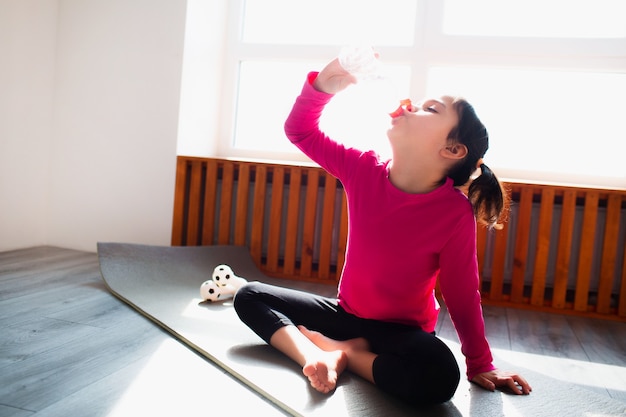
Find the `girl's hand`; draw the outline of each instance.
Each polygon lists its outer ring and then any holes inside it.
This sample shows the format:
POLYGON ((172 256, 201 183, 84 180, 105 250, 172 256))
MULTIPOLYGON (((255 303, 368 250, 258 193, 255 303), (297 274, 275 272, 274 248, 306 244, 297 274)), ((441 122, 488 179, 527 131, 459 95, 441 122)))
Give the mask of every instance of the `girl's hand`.
POLYGON ((313 83, 313 87, 318 90, 330 94, 335 94, 343 90, 350 85, 356 83, 357 79, 343 68, 340 64, 338 59, 334 59, 320 72, 313 83))
POLYGON ((493 391, 498 387, 507 387, 514 393, 528 395, 532 390, 532 388, 524 378, 517 374, 509 372, 504 372, 496 369, 492 371, 481 373, 475 376, 471 381, 477 384, 488 390, 493 391))

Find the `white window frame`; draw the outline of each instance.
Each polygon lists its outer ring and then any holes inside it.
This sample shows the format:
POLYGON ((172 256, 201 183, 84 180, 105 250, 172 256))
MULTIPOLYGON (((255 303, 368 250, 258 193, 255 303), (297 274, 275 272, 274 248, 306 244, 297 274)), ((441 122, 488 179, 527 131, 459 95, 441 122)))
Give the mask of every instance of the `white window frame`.
MULTIPOLYGON (((408 63, 412 66, 411 97, 420 98, 426 94, 427 72, 429 67, 457 65, 481 67, 490 66, 500 68, 557 69, 579 71, 626 73, 626 38, 608 39, 581 39, 472 37, 448 35, 443 33, 444 2, 440 0, 417 0, 416 28, 413 47, 396 47, 376 46, 385 63, 408 63)), ((298 152, 288 153, 279 153, 275 151, 252 151, 233 147, 239 62, 249 60, 312 60, 327 62, 338 53, 340 45, 274 45, 245 43, 241 41, 243 0, 229 0, 227 7, 228 18, 225 22, 225 31, 219 99, 218 138, 212 151, 215 156, 242 159, 293 161, 305 162, 309 160, 298 152)), ((511 171, 507 171, 505 167, 495 167, 501 177, 541 181, 541 178, 534 178, 511 171)), ((616 188, 626 188, 626 178, 617 178, 606 186, 616 188)), ((558 177, 551 181, 560 181, 558 177)), ((560 180, 567 182, 567 178, 560 180)))

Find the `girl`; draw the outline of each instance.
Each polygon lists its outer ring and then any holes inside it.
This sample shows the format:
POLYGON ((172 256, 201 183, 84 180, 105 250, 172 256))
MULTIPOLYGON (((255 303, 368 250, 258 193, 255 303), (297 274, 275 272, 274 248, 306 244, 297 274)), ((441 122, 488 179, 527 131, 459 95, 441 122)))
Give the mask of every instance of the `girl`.
POLYGON ((459 368, 451 351, 434 333, 439 307, 434 295, 437 280, 461 343, 461 349, 466 359, 467 378, 485 388, 508 387, 517 394, 528 394, 532 388, 520 375, 496 370, 485 334, 478 284, 476 248, 476 219, 494 227, 504 209, 504 198, 500 183, 481 160, 488 147, 487 132, 470 105, 464 100, 446 96, 427 100, 417 108, 409 105, 395 113, 387 134, 392 150, 392 160, 381 161, 375 153, 345 147, 326 136, 318 127, 320 115, 332 96, 356 81, 335 59, 320 72, 310 74, 285 124, 286 135, 299 149, 342 182, 348 200, 349 230, 345 262, 336 300, 256 282, 240 288, 233 304, 241 320, 264 340, 298 363, 314 388, 324 393, 334 390, 339 376, 346 369, 377 385, 381 389, 411 403, 423 405, 446 402, 454 395, 460 378, 459 368), (468 198, 455 187, 465 186, 478 167, 482 174, 469 185, 468 198))

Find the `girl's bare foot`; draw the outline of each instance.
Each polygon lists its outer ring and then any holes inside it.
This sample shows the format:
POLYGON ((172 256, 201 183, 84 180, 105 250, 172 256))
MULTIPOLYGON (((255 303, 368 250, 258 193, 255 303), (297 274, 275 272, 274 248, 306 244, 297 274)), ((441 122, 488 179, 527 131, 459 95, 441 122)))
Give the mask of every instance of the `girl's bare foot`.
POLYGON ((338 341, 327 337, 321 333, 309 330, 303 326, 298 326, 299 331, 325 353, 315 360, 306 363, 303 369, 303 373, 308 377, 311 384, 316 390, 325 393, 332 391, 336 386, 337 380, 340 374, 345 370, 348 363, 348 352, 355 350, 368 350, 368 345, 365 339, 355 339, 344 341, 338 341))
POLYGON ((322 352, 319 357, 315 360, 310 361, 305 364, 303 368, 303 373, 309 380, 312 387, 318 391, 323 393, 327 393, 335 389, 339 375, 345 370, 347 363, 347 357, 345 353, 341 351, 334 351, 330 352, 322 352))

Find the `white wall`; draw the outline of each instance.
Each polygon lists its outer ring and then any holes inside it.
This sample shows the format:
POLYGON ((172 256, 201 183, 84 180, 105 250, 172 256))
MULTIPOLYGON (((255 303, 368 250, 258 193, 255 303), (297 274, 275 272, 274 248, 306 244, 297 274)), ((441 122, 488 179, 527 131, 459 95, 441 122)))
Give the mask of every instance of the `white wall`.
POLYGON ((0 0, 0 51, 3 63, 0 67, 0 91, 10 90, 9 98, 0 93, 0 197, 0 250, 4 250, 43 244, 93 251, 98 241, 118 241, 168 245, 170 241, 175 169, 176 143, 186 0, 6 0, 0 0), (33 97, 32 110, 14 107, 24 93, 33 97), (5 62, 16 62, 21 66, 6 73, 5 62), (5 23, 17 20, 15 28, 6 33, 5 23), (19 34, 7 41, 7 35, 19 34))
POLYGON ((0 250, 43 244, 46 240, 45 232, 46 196, 48 173, 48 158, 51 139, 54 61, 55 56, 57 0, 0 0, 0 250))

